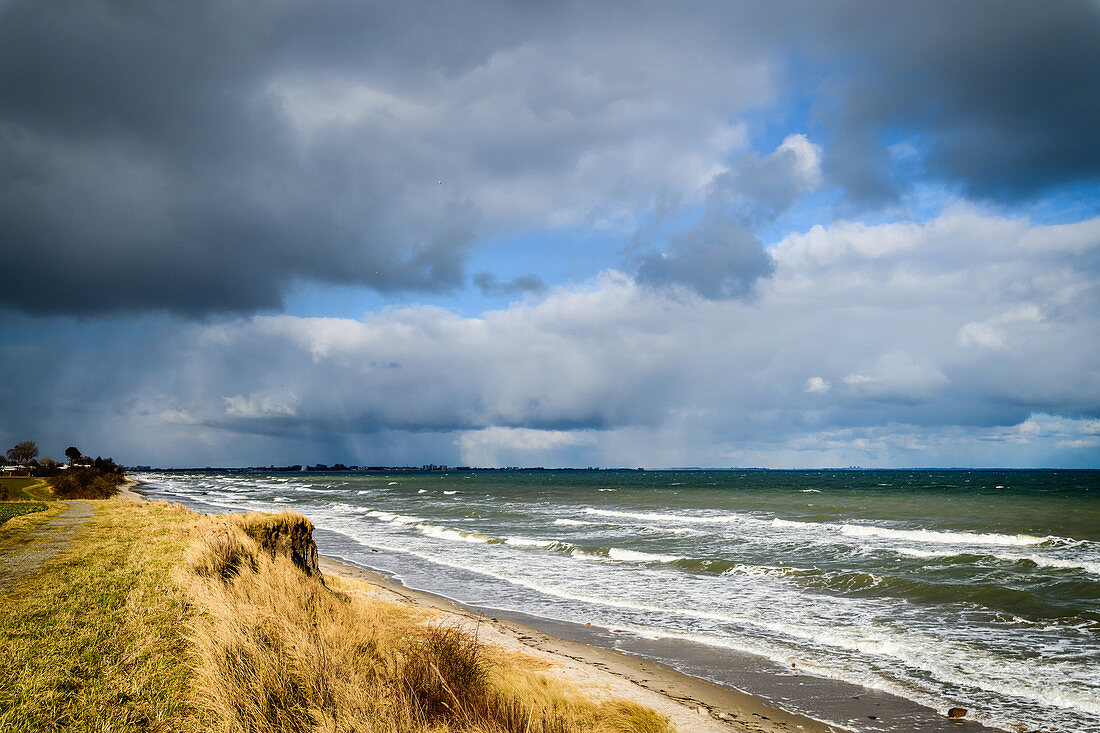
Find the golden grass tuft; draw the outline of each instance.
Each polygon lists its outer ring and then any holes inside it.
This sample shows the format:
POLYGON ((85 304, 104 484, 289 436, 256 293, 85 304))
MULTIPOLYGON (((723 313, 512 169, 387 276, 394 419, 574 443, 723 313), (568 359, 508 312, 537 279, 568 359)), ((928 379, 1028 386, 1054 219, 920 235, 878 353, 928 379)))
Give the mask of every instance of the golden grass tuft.
POLYGON ((467 731, 471 733, 668 733, 670 725, 654 712, 625 701, 593 702, 535 669, 526 669, 513 657, 496 655, 475 636, 450 626, 424 622, 429 614, 390 603, 331 591, 303 568, 300 543, 273 541, 279 527, 304 527, 305 517, 288 513, 274 517, 216 517, 197 539, 178 579, 196 610, 190 630, 195 694, 192 702, 226 733, 265 733, 269 731, 369 731, 378 733, 467 731))

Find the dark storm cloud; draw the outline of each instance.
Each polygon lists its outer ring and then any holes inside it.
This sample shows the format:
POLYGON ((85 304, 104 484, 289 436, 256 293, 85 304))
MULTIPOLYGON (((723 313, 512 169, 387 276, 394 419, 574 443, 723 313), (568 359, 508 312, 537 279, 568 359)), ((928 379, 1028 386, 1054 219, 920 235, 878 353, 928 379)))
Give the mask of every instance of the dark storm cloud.
POLYGON ((830 136, 824 159, 825 174, 862 200, 890 200, 911 180, 894 168, 889 144, 915 135, 916 163, 926 176, 957 183, 971 196, 1009 202, 1078 182, 1100 180, 1100 33, 1100 4, 1086 0, 1053 3, 983 1, 976 2, 886 3, 852 3, 842 6, 825 6, 809 45, 826 74, 815 107, 830 136))
POLYGON ((157 309, 188 313, 279 307, 286 286, 294 279, 366 284, 381 291, 453 289, 462 283, 465 253, 472 242, 476 212, 470 203, 438 194, 421 204, 419 225, 407 227, 402 220, 407 184, 392 173, 408 162, 383 141, 336 135, 304 147, 263 85, 284 66, 296 69, 299 61, 286 51, 299 17, 290 4, 253 9, 229 4, 119 4, 91 2, 70 4, 10 3, 3 10, 0 34, 0 220, 5 221, 0 244, 22 276, 0 291, 0 302, 26 311, 52 313, 157 309))
POLYGON ((516 295, 525 293, 540 294, 545 292, 547 288, 546 284, 538 275, 530 274, 517 277, 507 281, 502 281, 493 274, 486 272, 482 272, 472 276, 472 280, 485 296, 505 296, 516 295))
MULTIPOLYGON (((277 308, 297 280, 364 285, 382 292, 455 290, 467 283, 466 257, 482 236, 599 219, 605 210, 642 213, 656 195, 696 195, 702 174, 737 146, 705 142, 746 113, 783 103, 785 89, 808 98, 820 135, 825 183, 841 185, 859 203, 889 201, 918 179, 946 180, 977 196, 1009 200, 1096 178, 1100 165, 1100 40, 1097 5, 1084 2, 842 4, 713 3, 687 11, 662 4, 621 10, 577 4, 216 3, 24 2, 0 5, 0 248, 19 275, 0 290, 0 306, 32 313, 78 314, 156 310, 192 315, 277 308)), ((709 218, 641 268, 652 283, 691 283, 699 269, 744 272, 700 287, 702 291, 729 296, 766 271, 748 232, 731 233, 729 216, 709 218)), ((765 180, 747 178, 761 199, 776 199, 765 180)))

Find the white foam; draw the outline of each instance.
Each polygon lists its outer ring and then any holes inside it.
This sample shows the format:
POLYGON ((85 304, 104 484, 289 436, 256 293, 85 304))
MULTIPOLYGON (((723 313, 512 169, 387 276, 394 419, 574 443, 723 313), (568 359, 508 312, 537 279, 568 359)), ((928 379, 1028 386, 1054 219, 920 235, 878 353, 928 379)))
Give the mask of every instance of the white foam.
POLYGON ((554 541, 541 540, 522 537, 508 537, 503 540, 505 544, 516 546, 527 547, 548 548, 556 544, 554 541))
POLYGON ((434 538, 480 544, 489 544, 495 542, 495 538, 477 533, 463 532, 436 525, 424 524, 416 525, 416 529, 423 534, 434 538))
POLYGON ((424 522, 423 518, 407 515, 399 515, 391 513, 374 510, 366 511, 366 516, 375 518, 387 523, 398 524, 416 524, 424 522))
POLYGON ((940 550, 941 551, 929 550, 925 550, 913 548, 906 548, 895 548, 893 551, 899 554, 911 557, 921 558, 944 557, 958 556, 959 552, 940 550))
MULTIPOLYGON (((1006 554, 990 553, 982 556, 1002 561, 1013 563, 1024 561, 1028 561, 1040 567, 1074 570, 1083 570, 1090 573, 1100 575, 1100 562, 1072 559, 1048 557, 1037 553, 1017 554, 1006 554)), ((953 557, 963 554, 957 551, 945 550, 925 550, 913 548, 898 548, 893 551, 901 555, 918 558, 953 557)))
POLYGON ((616 548, 609 548, 609 555, 610 559, 618 561, 635 562, 651 562, 668 563, 683 559, 681 556, 656 553, 649 553, 616 548))
POLYGON ((567 519, 556 519, 552 524, 559 525, 577 526, 588 525, 597 525, 600 523, 590 521, 567 519))
POLYGON ((425 489, 421 489, 416 493, 421 494, 425 493, 428 491, 425 489))
POLYGON ((665 563, 672 562, 682 559, 681 557, 672 555, 644 552, 615 548, 610 548, 608 552, 608 556, 611 560, 623 562, 640 562, 644 563, 653 562, 665 563))
POLYGON ((278 496, 273 498, 273 502, 283 503, 287 503, 293 501, 292 499, 285 497, 278 496))
POLYGON ((451 490, 453 491, 443 491, 443 494, 446 495, 453 495, 458 493, 459 492, 455 491, 451 490))
POLYGON ((722 575, 745 575, 753 577, 767 577, 784 576, 803 569, 794 567, 782 566, 762 566, 754 565, 738 564, 722 572, 722 575))
POLYGON ((663 528, 651 528, 657 531, 680 536, 687 536, 703 534, 704 531, 686 527, 667 527, 663 528))
POLYGON ((771 525, 775 527, 787 527, 794 528, 811 526, 811 523, 799 522, 792 521, 776 518, 771 521, 771 525))
POLYGON ((800 493, 821 493, 820 490, 814 489, 804 489, 799 492, 800 493))
POLYGON ((395 481, 390 481, 387 485, 387 486, 391 486, 396 485, 399 483, 395 481))
POLYGON ((742 517, 734 515, 708 516, 696 516, 651 512, 628 512, 597 509, 586 507, 583 512, 591 515, 646 520, 647 521, 710 524, 725 524, 745 521, 742 517))
POLYGON ((840 533, 848 537, 863 538, 898 539, 909 541, 946 544, 1013 546, 1037 545, 1057 538, 1051 537, 1037 537, 1023 534, 1011 535, 994 533, 945 532, 921 529, 911 530, 901 530, 869 525, 856 525, 846 524, 840 526, 840 533))
MULTIPOLYGON (((1083 560, 1073 560, 1061 558, 1053 558, 1040 555, 1034 553, 1030 553, 1013 559, 1020 560, 1027 560, 1032 562, 1041 567, 1057 568, 1064 569, 1079 569, 1096 575, 1100 575, 1100 562, 1095 562, 1083 560)), ((1007 556, 997 556, 1000 558, 1007 558, 1007 556)))

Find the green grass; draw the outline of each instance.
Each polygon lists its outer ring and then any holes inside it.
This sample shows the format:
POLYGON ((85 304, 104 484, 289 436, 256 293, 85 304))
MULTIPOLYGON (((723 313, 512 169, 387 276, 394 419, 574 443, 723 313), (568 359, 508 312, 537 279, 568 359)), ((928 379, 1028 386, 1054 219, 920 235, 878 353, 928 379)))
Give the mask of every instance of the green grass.
POLYGON ((45 498, 41 493, 44 483, 43 479, 35 478, 2 478, 0 482, 0 501, 33 501, 45 498))
POLYGON ((187 604, 168 573, 180 560, 186 541, 186 529, 194 520, 164 505, 143 506, 113 502, 96 502, 96 515, 82 529, 71 549, 59 553, 39 572, 26 577, 2 598, 0 618, 0 731, 69 731, 77 733, 116 731, 198 731, 198 720, 188 702, 191 673, 187 665, 186 636, 187 604))
POLYGON ((0 526, 8 520, 21 515, 43 511, 47 508, 46 504, 38 502, 10 502, 8 503, 0 503, 0 526))

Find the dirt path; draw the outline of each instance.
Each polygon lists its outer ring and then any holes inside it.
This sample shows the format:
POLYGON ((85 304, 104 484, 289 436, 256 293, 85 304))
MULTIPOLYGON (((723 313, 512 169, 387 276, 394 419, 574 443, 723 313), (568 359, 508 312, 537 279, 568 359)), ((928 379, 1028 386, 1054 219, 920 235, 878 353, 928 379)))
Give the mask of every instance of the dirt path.
POLYGON ((93 516, 93 510, 90 504, 78 501, 67 501, 68 507, 40 528, 28 534, 20 545, 0 553, 0 594, 4 594, 21 578, 40 569, 48 559, 67 546, 80 526, 93 516))

